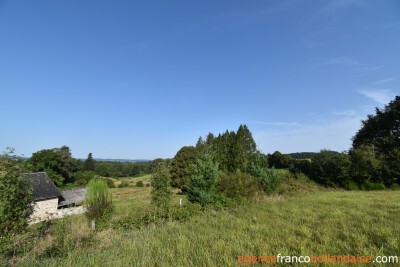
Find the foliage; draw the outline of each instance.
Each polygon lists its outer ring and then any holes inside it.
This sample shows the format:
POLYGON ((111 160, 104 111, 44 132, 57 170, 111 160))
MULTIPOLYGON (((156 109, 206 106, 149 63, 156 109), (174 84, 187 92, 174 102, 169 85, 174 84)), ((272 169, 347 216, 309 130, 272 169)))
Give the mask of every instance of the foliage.
POLYGON ((252 199, 259 190, 259 184, 257 180, 249 174, 241 172, 240 170, 235 171, 237 172, 231 173, 223 172, 219 175, 219 179, 217 185, 217 190, 222 193, 226 196, 232 199, 239 201, 246 199, 252 199))
POLYGON ((109 192, 107 184, 104 180, 98 179, 94 179, 89 182, 86 191, 85 201, 86 211, 86 215, 89 220, 98 220, 102 217, 106 210, 112 208, 112 197, 109 192))
POLYGON ((22 173, 22 161, 13 155, 14 149, 9 149, 4 155, 0 157, 0 240, 4 234, 5 235, 20 232, 26 228, 29 217, 33 210, 32 201, 33 203, 32 188, 27 179, 23 178, 22 173))
POLYGON ((227 171, 234 172, 238 169, 244 171, 250 163, 253 155, 257 152, 256 145, 251 133, 246 125, 240 125, 237 132, 227 130, 224 134, 220 134, 216 137, 211 133, 208 134, 205 141, 200 137, 196 145, 196 149, 202 154, 208 154, 212 155, 215 161, 219 163, 219 169, 227 171))
POLYGON ((150 162, 149 167, 149 173, 153 173, 158 170, 156 169, 158 168, 160 163, 165 163, 167 168, 170 168, 170 160, 168 159, 157 158, 155 159, 154 160, 150 162))
POLYGON ((33 153, 31 158, 26 162, 28 169, 33 172, 46 172, 54 183, 58 186, 74 181, 73 173, 77 171, 78 167, 75 160, 72 158, 70 150, 68 146, 64 146, 60 148, 46 149, 33 153))
POLYGON ((289 155, 283 154, 278 151, 276 151, 272 154, 270 154, 268 155, 268 159, 269 167, 272 168, 280 169, 285 168, 289 168, 291 165, 293 161, 293 158, 289 155))
POLYGON ((245 170, 249 164, 251 160, 253 155, 257 152, 256 144, 253 138, 252 134, 246 125, 240 125, 236 133, 235 138, 233 153, 234 153, 233 165, 231 170, 235 170, 239 169, 241 170, 245 170))
POLYGON ((302 173, 296 174, 291 173, 285 170, 276 170, 280 178, 280 183, 278 187, 275 191, 278 195, 281 195, 286 197, 293 196, 303 196, 313 192, 320 192, 323 188, 303 174, 302 173))
MULTIPOLYGON (((319 152, 298 152, 296 153, 291 153, 287 155, 291 156, 291 157, 296 160, 305 159, 310 159, 316 156, 318 156, 319 152)), ((331 151, 327 152, 333 154, 331 155, 339 154, 339 152, 333 151, 331 151)))
POLYGON ((311 159, 298 159, 293 161, 293 167, 289 168, 292 173, 302 173, 306 175, 309 175, 311 167, 311 159))
POLYGON ((400 189, 400 185, 395 183, 393 183, 390 187, 391 190, 399 190, 400 189))
POLYGON ((358 184, 354 181, 351 180, 347 182, 345 187, 347 188, 345 189, 352 190, 359 190, 360 188, 358 184))
POLYGON ((375 179, 375 181, 379 180, 386 184, 388 186, 394 183, 400 184, 400 148, 392 148, 378 158, 380 162, 378 170, 379 168, 380 179, 375 179))
POLYGON ((375 156, 379 162, 379 172, 374 174, 373 181, 380 181, 389 186, 390 184, 395 183, 400 184, 400 96, 396 96, 394 100, 390 101, 383 109, 376 108, 375 115, 368 115, 367 119, 362 121, 362 127, 353 138, 352 150, 360 149, 364 146, 374 146, 375 156))
POLYGON ((216 188, 219 173, 218 166, 213 160, 211 154, 202 154, 197 160, 196 164, 193 165, 192 175, 191 176, 187 194, 188 200, 192 202, 201 204, 203 206, 215 203, 218 198, 216 188))
POLYGON ((350 155, 351 161, 351 174, 352 178, 356 183, 361 184, 365 182, 372 181, 378 181, 378 168, 379 162, 375 155, 375 149, 373 145, 361 145, 361 146, 351 151, 350 155))
POLYGON ((76 184, 77 183, 79 185, 87 185, 88 182, 96 176, 96 172, 94 171, 79 171, 75 173, 76 184))
POLYGON ((364 190, 385 190, 386 188, 384 184, 382 183, 366 182, 363 183, 361 188, 364 190))
POLYGON ((150 167, 150 162, 123 162, 101 161, 95 161, 95 169, 97 174, 104 177, 119 177, 136 176, 142 174, 151 174, 150 167))
POLYGON ((151 197, 151 204, 155 211, 162 216, 166 216, 168 214, 170 205, 171 198, 169 189, 170 177, 169 169, 167 163, 164 161, 160 161, 157 165, 153 167, 154 172, 153 173, 151 182, 152 186, 151 197))
POLYGON ((84 163, 83 168, 83 170, 88 171, 94 171, 95 169, 95 161, 92 156, 92 153, 89 153, 87 158, 84 163))
POLYGON ((389 102, 383 109, 376 108, 376 115, 368 115, 367 119, 362 121, 362 127, 353 138, 353 150, 363 145, 374 145, 378 155, 386 153, 394 148, 400 148, 400 96, 396 96, 394 100, 389 102))
POLYGON ((273 168, 272 169, 268 168, 268 157, 260 153, 255 153, 252 161, 248 167, 247 172, 257 179, 260 186, 265 193, 270 194, 274 193, 280 185, 282 178, 283 173, 287 173, 282 170, 277 170, 273 168))
POLYGON ((144 185, 143 181, 137 181, 136 184, 137 187, 144 187, 144 185))
POLYGON ((281 171, 274 169, 262 169, 258 177, 259 177, 259 182, 261 187, 266 194, 271 194, 275 192, 278 188, 281 183, 284 176, 284 175, 281 171))
POLYGON ((336 186, 345 187, 348 181, 351 180, 350 171, 351 163, 349 155, 344 153, 337 154, 333 154, 326 150, 322 150, 317 156, 313 158, 310 171, 310 178, 319 183, 323 185, 330 186, 336 186))
POLYGON ((171 167, 170 171, 171 175, 171 184, 172 186, 180 189, 184 192, 186 192, 189 185, 189 181, 193 164, 196 162, 197 151, 195 147, 191 146, 184 146, 177 152, 171 163, 171 167))

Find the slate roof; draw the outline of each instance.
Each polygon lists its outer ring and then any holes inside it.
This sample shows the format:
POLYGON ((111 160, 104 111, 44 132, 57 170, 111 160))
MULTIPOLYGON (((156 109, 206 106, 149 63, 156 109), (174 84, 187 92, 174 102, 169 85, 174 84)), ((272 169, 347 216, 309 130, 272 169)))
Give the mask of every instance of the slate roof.
POLYGON ((27 173, 23 174, 25 178, 29 180, 32 184, 33 190, 33 196, 35 201, 45 200, 49 199, 58 198, 61 200, 65 200, 64 199, 62 195, 58 190, 54 183, 51 180, 47 174, 48 173, 42 172, 39 172, 35 173, 27 173))
POLYGON ((84 201, 86 192, 86 188, 72 188, 74 189, 69 189, 60 191, 60 192, 64 198, 64 200, 59 203, 59 206, 67 206, 69 205, 82 203, 84 201))

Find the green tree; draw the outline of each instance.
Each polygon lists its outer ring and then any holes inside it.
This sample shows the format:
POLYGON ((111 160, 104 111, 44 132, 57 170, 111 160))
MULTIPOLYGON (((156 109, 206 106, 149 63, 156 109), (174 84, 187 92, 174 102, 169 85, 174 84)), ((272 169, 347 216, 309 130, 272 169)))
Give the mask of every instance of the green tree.
POLYGON ((400 184, 400 148, 395 147, 388 151, 384 154, 379 157, 379 168, 378 166, 380 177, 381 177, 380 181, 382 181, 386 186, 390 186, 394 184, 400 184))
POLYGON ((184 192, 186 192, 189 185, 189 181, 192 169, 192 165, 196 162, 197 151, 195 147, 191 146, 184 146, 177 152, 171 163, 171 168, 170 172, 172 181, 171 182, 172 186, 180 189, 184 192))
POLYGON ((165 161, 165 160, 161 158, 158 158, 154 159, 154 160, 150 162, 150 173, 153 173, 158 170, 159 164, 165 161))
POLYGON ((196 164, 193 165, 192 176, 191 174, 187 195, 189 201, 201 204, 203 206, 217 202, 218 195, 216 191, 216 187, 218 180, 219 173, 218 164, 214 163, 212 156, 209 154, 205 154, 200 156, 197 160, 196 164))
POLYGON ((361 148, 363 146, 369 146, 373 145, 376 159, 379 161, 378 171, 373 180, 383 182, 388 186, 394 183, 400 183, 400 124, 400 96, 396 96, 394 100, 390 101, 383 109, 376 108, 375 115, 368 115, 367 119, 362 121, 362 126, 353 138, 353 144, 351 151, 361 148))
POLYGON ((16 233, 23 230, 27 227, 28 220, 33 211, 33 204, 32 185, 22 175, 23 168, 21 160, 13 155, 14 149, 9 149, 4 155, 0 157, 0 238, 11 233, 16 233))
POLYGON ((219 169, 230 172, 234 172, 238 169, 244 171, 251 160, 252 155, 257 152, 256 144, 249 129, 246 125, 240 125, 237 131, 238 132, 226 130, 224 134, 220 134, 216 137, 211 133, 209 133, 204 141, 202 137, 199 138, 196 144, 197 153, 211 154, 214 160, 219 163, 219 169))
POLYGON ((243 171, 247 168, 252 156, 257 152, 256 144, 253 138, 251 133, 246 125, 240 125, 236 133, 233 151, 234 157, 233 169, 235 170, 239 169, 243 171))
POLYGON ((340 186, 344 187, 351 180, 350 169, 351 165, 351 161, 349 155, 344 153, 334 154, 327 150, 323 150, 312 159, 310 171, 310 178, 311 178, 321 184, 329 186, 340 186))
POLYGON ((159 217, 166 217, 169 211, 171 198, 170 193, 169 186, 171 178, 170 177, 169 167, 166 161, 159 161, 158 164, 153 167, 153 173, 151 183, 152 187, 151 196, 151 203, 159 217))
POLYGON ((360 184, 368 181, 377 182, 382 182, 379 179, 378 169, 379 161, 376 157, 375 153, 375 149, 373 145, 362 145, 357 148, 351 151, 350 155, 351 159, 351 175, 354 181, 360 184))
POLYGON ((352 149, 356 149, 362 145, 374 145, 378 155, 384 154, 389 151, 395 148, 400 148, 400 96, 396 96, 394 100, 389 102, 383 109, 376 108, 376 115, 368 115, 367 119, 362 121, 362 127, 353 138, 353 145, 352 149))
POLYGON ((271 155, 270 153, 268 156, 269 167, 273 167, 279 169, 285 168, 289 168, 293 162, 293 158, 289 155, 284 154, 280 153, 282 152, 276 151, 271 155))
POLYGON ((92 156, 92 153, 89 153, 87 158, 84 163, 83 168, 86 171, 94 171, 95 169, 95 161, 92 156))
POLYGON ((47 149, 41 150, 32 154, 32 156, 26 163, 29 170, 34 172, 38 172, 42 171, 47 173, 53 182, 55 182, 58 187, 66 183, 74 181, 74 177, 73 173, 77 170, 76 161, 72 158, 71 153, 69 147, 64 146, 60 148, 47 149))

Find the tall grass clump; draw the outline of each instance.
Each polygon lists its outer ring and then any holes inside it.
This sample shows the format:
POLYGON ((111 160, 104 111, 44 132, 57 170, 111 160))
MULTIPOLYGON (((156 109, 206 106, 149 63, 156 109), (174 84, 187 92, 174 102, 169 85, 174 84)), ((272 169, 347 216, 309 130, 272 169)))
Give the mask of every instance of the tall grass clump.
POLYGON ((104 180, 95 179, 90 181, 89 182, 87 188, 85 199, 86 213, 86 217, 93 222, 99 221, 102 217, 107 211, 112 210, 112 197, 109 192, 107 184, 104 180))

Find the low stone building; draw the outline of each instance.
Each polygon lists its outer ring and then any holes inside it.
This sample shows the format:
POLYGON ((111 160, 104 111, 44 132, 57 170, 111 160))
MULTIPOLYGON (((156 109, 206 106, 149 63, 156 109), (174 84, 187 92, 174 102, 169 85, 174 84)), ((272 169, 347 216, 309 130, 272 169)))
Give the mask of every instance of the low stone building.
POLYGON ((31 219, 32 223, 50 219, 59 218, 67 215, 83 213, 84 209, 79 205, 83 203, 86 191, 86 188, 77 188, 59 191, 48 175, 44 172, 39 172, 35 173, 30 173, 24 174, 24 177, 29 180, 33 188, 34 210, 31 219))

